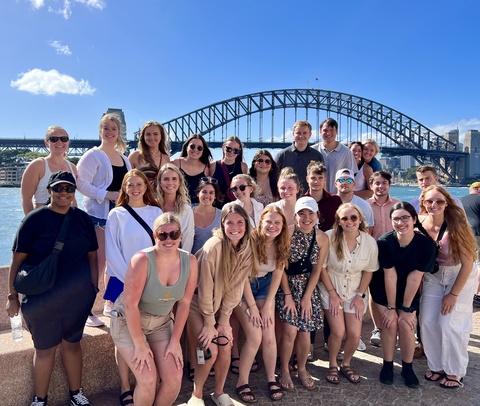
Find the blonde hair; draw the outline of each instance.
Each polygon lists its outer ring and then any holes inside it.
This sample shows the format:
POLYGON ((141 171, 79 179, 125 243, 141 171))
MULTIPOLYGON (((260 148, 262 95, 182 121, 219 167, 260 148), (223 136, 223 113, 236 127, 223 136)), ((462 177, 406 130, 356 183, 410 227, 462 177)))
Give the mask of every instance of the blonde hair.
POLYGON ((246 181, 247 185, 252 187, 253 189, 251 195, 250 193, 250 197, 255 197, 258 193, 258 187, 256 183, 252 177, 250 175, 246 174, 238 174, 232 178, 231 183, 235 180, 242 180, 246 181))
POLYGON ((432 190, 438 191, 444 196, 447 203, 444 210, 444 219, 447 225, 447 229, 449 236, 449 242, 452 256, 457 264, 460 260, 462 250, 464 250, 471 256, 472 260, 476 258, 476 253, 477 243, 470 226, 469 225, 464 211, 443 187, 436 185, 431 185, 422 191, 420 198, 420 212, 423 214, 427 213, 424 203, 426 193, 432 190))
POLYGON ((58 131, 63 131, 67 137, 68 136, 69 136, 67 132, 63 127, 59 126, 49 126, 46 131, 45 140, 48 141, 50 136, 55 132, 58 131))
POLYGON ((297 186, 298 192, 296 197, 299 198, 303 193, 303 188, 300 180, 298 176, 292 167, 286 167, 281 170, 278 180, 279 183, 282 180, 293 180, 297 186))
POLYGON ((122 128, 119 117, 115 114, 110 113, 102 116, 102 117, 99 124, 99 130, 100 132, 102 128, 108 121, 112 121, 116 126, 118 130, 118 137, 116 141, 115 148, 121 152, 122 154, 126 151, 127 147, 121 135, 121 130, 122 128))
POLYGON ((153 227, 154 232, 158 232, 157 231, 162 225, 169 224, 176 224, 181 232, 181 225, 180 221, 177 216, 170 212, 166 212, 157 217, 154 222, 153 227))
MULTIPOLYGON (((276 266, 284 268, 288 265, 288 260, 290 252, 290 237, 289 235, 287 221, 282 209, 277 206, 267 206, 262 212, 260 218, 259 226, 253 230, 252 235, 253 245, 256 250, 257 258, 259 264, 267 264, 268 260, 266 250, 266 236, 262 231, 262 224, 266 215, 270 213, 276 213, 280 215, 282 219, 282 229, 279 235, 274 240, 274 246, 276 250, 276 266)), ((253 277, 257 276, 256 272, 253 277)))
POLYGON ((220 265, 222 270, 224 286, 224 291, 230 291, 235 276, 234 272, 236 268, 237 260, 239 253, 249 249, 252 253, 252 268, 251 273, 256 273, 256 255, 255 251, 252 247, 251 238, 251 233, 252 229, 248 215, 244 209, 239 205, 234 203, 229 203, 224 206, 222 210, 219 228, 214 229, 213 234, 221 240, 221 263, 220 265), (234 247, 225 232, 225 222, 228 216, 233 213, 239 214, 243 218, 245 225, 245 233, 239 242, 237 247, 234 247))
POLYGON ((376 152, 374 156, 378 154, 380 150, 378 144, 375 140, 371 139, 367 139, 362 142, 363 147, 364 146, 369 143, 372 144, 375 148, 376 152))
POLYGON ((335 253, 338 259, 338 261, 342 261, 344 258, 343 246, 344 240, 344 234, 343 229, 340 225, 340 218, 339 214, 341 210, 348 209, 353 209, 357 211, 359 218, 360 222, 359 227, 359 231, 367 232, 367 228, 365 224, 364 218, 360 209, 357 205, 350 203, 346 203, 339 206, 335 214, 335 222, 333 226, 333 232, 331 236, 331 243, 335 250, 335 253))
POLYGON ((164 173, 168 170, 172 170, 178 175, 179 181, 179 188, 177 189, 175 203, 174 214, 181 215, 185 207, 191 205, 190 200, 187 187, 186 188, 184 177, 182 173, 179 168, 175 165, 171 163, 165 163, 159 170, 157 177, 157 199, 160 207, 162 211, 165 203, 164 194, 163 190, 161 186, 161 178, 164 173))

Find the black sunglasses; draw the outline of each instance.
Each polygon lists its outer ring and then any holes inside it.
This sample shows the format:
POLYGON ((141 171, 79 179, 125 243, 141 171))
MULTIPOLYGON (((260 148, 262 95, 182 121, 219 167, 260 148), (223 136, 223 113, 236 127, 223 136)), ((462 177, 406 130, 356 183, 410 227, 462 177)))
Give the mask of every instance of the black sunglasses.
POLYGON ((257 163, 266 163, 264 164, 269 165, 273 162, 269 159, 266 159, 260 158, 255 161, 257 163))
POLYGON ((56 136, 52 136, 50 137, 49 137, 48 141, 54 143, 58 142, 59 140, 65 143, 69 141, 69 137, 67 136, 59 136, 61 137, 56 136))
POLYGON ((202 152, 204 148, 203 146, 192 144, 190 144, 189 147, 191 150, 195 150, 196 149, 200 152, 202 152))
POLYGON ((202 182, 206 183, 213 184, 213 185, 218 184, 218 180, 214 178, 210 177, 203 177, 199 180, 202 182))
POLYGON ((345 222, 349 220, 350 218, 350 221, 355 222, 360 218, 356 215, 351 215, 350 217, 346 216, 340 218, 340 221, 345 222))
POLYGON ((239 190, 243 192, 247 189, 245 188, 249 186, 247 185, 239 185, 241 186, 236 187, 238 186, 231 187, 230 190, 235 193, 239 190))
POLYGON ((232 153, 232 151, 235 155, 239 155, 241 152, 241 150, 236 148, 233 148, 226 146, 225 149, 227 153, 232 153))
POLYGON ((156 233, 157 238, 161 241, 166 241, 169 236, 170 238, 170 239, 174 241, 179 239, 181 232, 180 230, 175 230, 177 231, 172 231, 168 233, 166 232, 160 232, 156 233))
POLYGON ((63 186, 59 185, 55 185, 51 187, 51 190, 56 193, 60 193, 64 192, 69 193, 73 193, 76 191, 76 187, 72 185, 63 186))

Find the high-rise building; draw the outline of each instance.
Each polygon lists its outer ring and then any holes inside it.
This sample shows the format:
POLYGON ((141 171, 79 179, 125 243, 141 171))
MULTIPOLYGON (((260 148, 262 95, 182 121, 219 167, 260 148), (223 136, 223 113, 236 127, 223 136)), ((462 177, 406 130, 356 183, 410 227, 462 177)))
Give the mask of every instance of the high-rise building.
POLYGON ((466 172, 467 177, 476 177, 480 176, 480 132, 477 130, 468 130, 465 135, 464 148, 464 152, 468 152, 469 156, 467 159, 467 166, 466 164, 467 174, 466 172))

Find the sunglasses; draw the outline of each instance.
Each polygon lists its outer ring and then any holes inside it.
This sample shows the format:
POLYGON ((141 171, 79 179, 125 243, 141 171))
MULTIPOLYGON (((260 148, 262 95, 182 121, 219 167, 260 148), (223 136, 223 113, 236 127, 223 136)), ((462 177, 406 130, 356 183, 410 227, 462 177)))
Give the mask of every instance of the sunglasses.
POLYGON ((169 236, 170 238, 170 239, 174 241, 179 239, 181 234, 181 231, 179 230, 175 230, 177 231, 172 231, 168 233, 166 232, 160 232, 156 233, 157 238, 161 241, 166 241, 169 236))
POLYGON ((235 193, 239 190, 243 192, 245 191, 248 186, 249 185, 240 185, 239 187, 235 186, 229 189, 234 193, 235 193))
POLYGON ((432 206, 435 204, 440 207, 444 206, 446 203, 446 201, 444 200, 435 200, 427 199, 423 201, 423 202, 425 206, 432 206))
POLYGON ((67 136, 59 136, 61 137, 56 136, 52 136, 50 137, 49 137, 48 141, 54 143, 58 142, 59 140, 64 143, 69 141, 69 137, 67 136))
POLYGON ((349 178, 340 178, 336 180, 338 183, 342 184, 344 183, 351 184, 353 183, 353 179, 349 178))
POLYGON ((265 163, 267 165, 271 165, 272 161, 270 159, 266 159, 260 158, 255 161, 257 163, 265 163))
POLYGON ((233 148, 226 146, 225 149, 227 153, 232 153, 232 151, 235 155, 239 155, 241 152, 241 150, 236 148, 233 148))
POLYGON ((215 185, 218 184, 218 180, 214 178, 210 177, 203 177, 199 180, 202 182, 211 184, 215 185))
POLYGON ((350 217, 346 216, 340 218, 341 223, 342 222, 345 222, 349 220, 353 222, 355 222, 360 218, 356 215, 351 215, 350 217))
POLYGON ((192 144, 190 144, 189 147, 189 149, 193 150, 197 149, 200 152, 202 152, 204 148, 203 146, 192 144))
POLYGON ((402 215, 404 216, 395 217, 391 218, 392 222, 396 223, 400 223, 401 222, 405 223, 412 217, 409 215, 402 215))
POLYGON ((55 185, 51 187, 51 190, 56 193, 60 193, 64 192, 69 193, 73 193, 76 191, 76 187, 72 185, 64 186, 59 185, 55 185))

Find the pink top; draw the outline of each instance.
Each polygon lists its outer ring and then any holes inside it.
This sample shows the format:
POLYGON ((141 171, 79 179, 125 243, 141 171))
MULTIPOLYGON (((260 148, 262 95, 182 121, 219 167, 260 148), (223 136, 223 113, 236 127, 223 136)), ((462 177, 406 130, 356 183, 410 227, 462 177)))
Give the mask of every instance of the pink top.
POLYGON ((449 234, 447 229, 443 237, 439 242, 440 247, 440 251, 437 256, 437 263, 442 266, 451 266, 456 265, 456 264, 450 252, 449 234))

